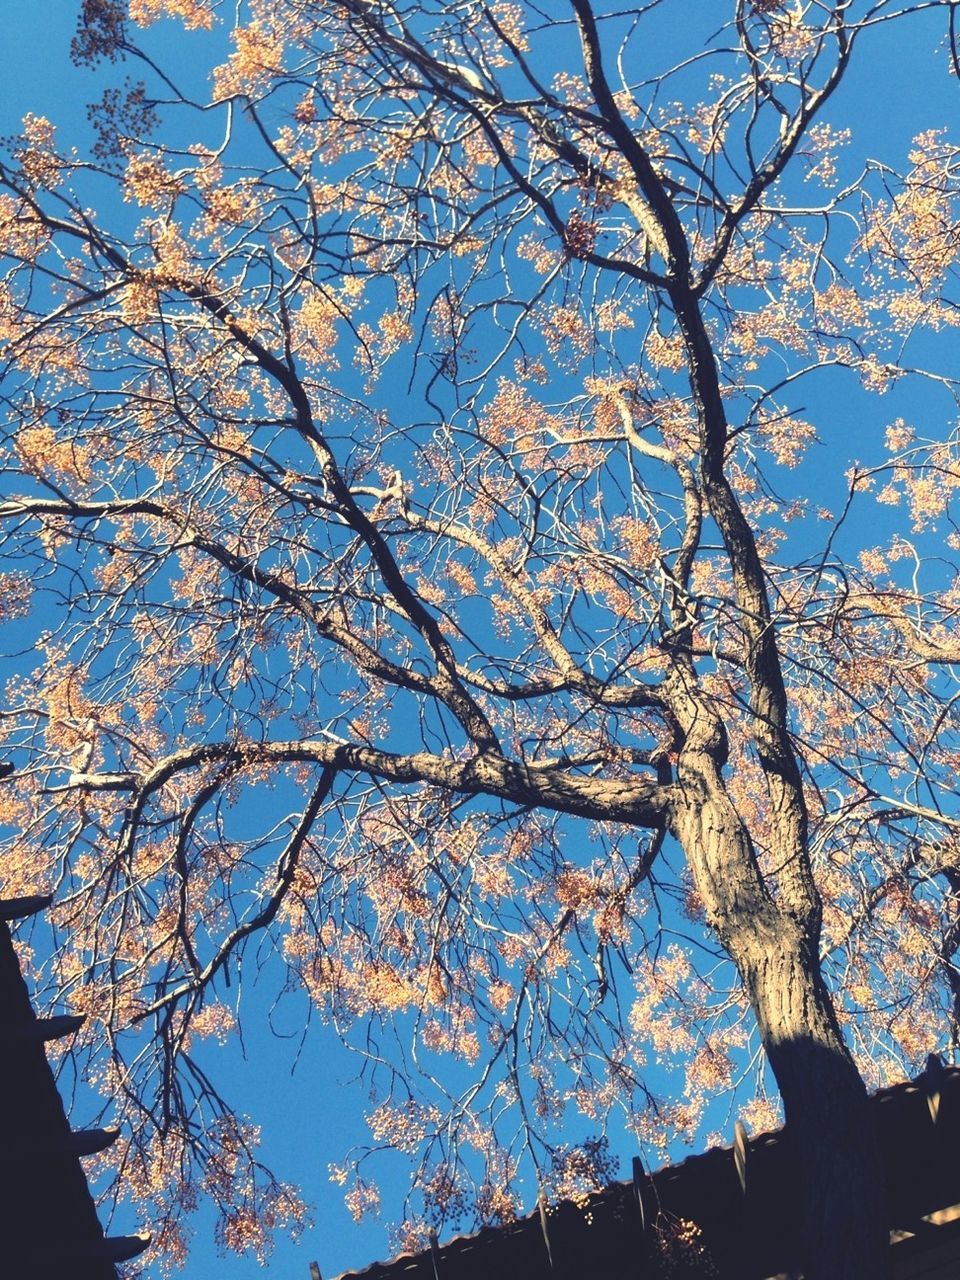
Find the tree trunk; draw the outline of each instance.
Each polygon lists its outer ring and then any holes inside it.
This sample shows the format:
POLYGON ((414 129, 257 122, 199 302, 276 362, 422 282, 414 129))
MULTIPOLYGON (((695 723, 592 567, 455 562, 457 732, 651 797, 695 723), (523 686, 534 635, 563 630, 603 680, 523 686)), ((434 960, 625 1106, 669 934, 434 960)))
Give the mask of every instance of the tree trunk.
POLYGON ((677 782, 683 799, 673 812, 672 826, 684 850, 708 919, 738 969, 757 1020, 761 1040, 784 1101, 786 1137, 793 1157, 794 1181, 788 1193, 796 1198, 797 1252, 804 1280, 883 1280, 890 1272, 886 1203, 875 1131, 863 1082, 845 1044, 819 965, 819 902, 813 901, 807 918, 799 919, 772 895, 759 870, 751 840, 722 782, 721 772, 726 747, 718 728, 701 718, 692 747, 681 753, 677 782))
POLYGON ((810 955, 788 919, 775 943, 747 945, 737 961, 759 1025, 762 1040, 784 1102, 786 1136, 795 1162, 800 1260, 805 1280, 879 1280, 891 1274, 886 1202, 876 1134, 863 1083, 845 1044, 815 955, 810 955))

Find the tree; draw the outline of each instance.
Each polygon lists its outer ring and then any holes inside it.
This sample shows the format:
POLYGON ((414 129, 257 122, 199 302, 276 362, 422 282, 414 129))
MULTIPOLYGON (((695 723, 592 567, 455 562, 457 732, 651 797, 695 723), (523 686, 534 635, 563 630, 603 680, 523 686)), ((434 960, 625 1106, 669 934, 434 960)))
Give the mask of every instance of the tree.
MULTIPOLYGON (((887 1237, 865 1091, 960 1036, 956 676, 958 438, 948 416, 959 398, 940 335, 956 326, 960 151, 941 131, 920 132, 906 161, 843 158, 849 134, 833 95, 889 26, 941 22, 930 56, 956 74, 955 5, 731 0, 703 15, 670 0, 636 7, 401 0, 248 0, 204 103, 138 46, 134 28, 166 15, 216 35, 218 0, 85 0, 73 52, 79 62, 138 61, 148 82, 111 87, 91 113, 99 141, 89 156, 58 149, 52 124, 29 116, 0 173, 5 494, 0 511, 12 563, 1 597, 13 649, 38 624, 42 662, 15 667, 4 709, 4 891, 56 891, 49 991, 89 1016, 80 1046, 128 1124, 116 1159, 127 1193, 151 1206, 167 1254, 183 1253, 182 1215, 200 1192, 220 1199, 227 1244, 264 1248, 271 1226, 303 1216, 296 1194, 257 1164, 254 1139, 203 1067, 202 1037, 231 1035, 237 1014, 231 975, 272 955, 336 1030, 366 1053, 381 1090, 370 1121, 375 1145, 407 1149, 425 1171, 421 1217, 504 1220, 518 1210, 513 1182, 530 1165, 548 1195, 567 1195, 610 1175, 605 1125, 616 1110, 645 1143, 697 1132, 712 1096, 759 1079, 754 1122, 773 1116, 752 1050, 759 1044, 775 1078, 806 1194, 800 1208, 808 1277, 884 1275, 887 1237), (651 1085, 657 1058, 683 1065, 683 1103, 666 1105, 651 1085), (887 391, 917 398, 924 429, 882 416, 887 391), (601 1136, 563 1146, 565 1106, 601 1136), (810 495, 847 475, 836 514, 810 495)), ((339 1171, 358 1213, 378 1195, 362 1150, 339 1171)))

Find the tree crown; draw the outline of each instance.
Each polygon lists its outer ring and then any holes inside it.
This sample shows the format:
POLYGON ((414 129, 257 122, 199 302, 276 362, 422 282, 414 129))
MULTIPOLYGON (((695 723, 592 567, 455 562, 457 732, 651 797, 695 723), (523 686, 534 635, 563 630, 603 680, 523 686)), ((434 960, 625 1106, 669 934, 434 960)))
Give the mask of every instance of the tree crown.
MULTIPOLYGON (((3 528, 15 558, 0 599, 13 650, 40 627, 38 664, 13 654, 1 732, 16 774, 0 785, 5 893, 56 892, 53 945, 43 965, 52 996, 89 1015, 80 1041, 126 1134, 109 1155, 128 1195, 149 1206, 167 1259, 184 1256, 184 1217, 201 1193, 220 1203, 225 1244, 264 1251, 273 1227, 304 1220, 299 1194, 258 1164, 255 1128, 233 1112, 203 1045, 236 1033, 242 963, 306 993, 319 1016, 367 1058, 371 1140, 336 1168, 357 1217, 377 1205, 375 1150, 404 1150, 422 1170, 397 1240, 418 1240, 424 1221, 509 1220, 524 1173, 554 1197, 575 1195, 611 1177, 610 1125, 659 1150, 716 1122, 712 1099, 737 1095, 755 1128, 775 1119, 744 991, 745 938, 790 931, 821 961, 858 1066, 878 1085, 958 1033, 955 677, 957 384, 946 343, 957 323, 958 150, 948 133, 921 121, 906 156, 863 153, 837 91, 890 30, 955 20, 953 4, 731 2, 691 19, 686 4, 610 7, 572 0, 559 17, 528 3, 249 0, 201 101, 149 57, 149 24, 164 16, 220 42, 228 15, 215 0, 84 0, 73 56, 102 67, 126 58, 145 78, 109 88, 90 114, 98 139, 88 156, 59 148, 52 123, 28 116, 0 171, 3 528), (724 835, 724 859, 700 867, 694 824, 724 835)), ((953 29, 930 60, 957 73, 953 29)))

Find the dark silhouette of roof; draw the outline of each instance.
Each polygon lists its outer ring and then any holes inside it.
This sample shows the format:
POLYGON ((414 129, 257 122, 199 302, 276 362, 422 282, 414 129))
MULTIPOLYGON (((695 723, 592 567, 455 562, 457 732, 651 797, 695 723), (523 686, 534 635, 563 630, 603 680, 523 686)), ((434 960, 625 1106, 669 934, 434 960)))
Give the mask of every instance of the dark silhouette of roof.
POLYGON ((42 1019, 34 1013, 11 937, 9 922, 34 914, 50 904, 49 897, 0 899, 0 1169, 3 1185, 0 1195, 0 1274, 24 1280, 117 1280, 116 1264, 132 1258, 148 1246, 149 1236, 105 1238, 80 1160, 84 1156, 105 1149, 118 1136, 115 1130, 71 1131, 44 1047, 47 1042, 74 1033, 83 1017, 65 1015, 42 1019))
MULTIPOLYGON (((732 1148, 716 1148, 649 1175, 635 1159, 633 1181, 614 1183, 582 1204, 565 1203, 547 1211, 544 1205, 524 1219, 438 1244, 432 1236, 430 1249, 342 1275, 339 1280, 629 1280, 667 1276, 714 1277, 718 1280, 762 1280, 799 1275, 795 1204, 799 1193, 783 1129, 751 1138, 738 1123, 732 1148)), ((945 1068, 933 1054, 920 1078, 882 1090, 871 1098, 886 1177, 893 1263, 896 1280, 953 1280, 960 1275, 960 1068, 945 1068)))

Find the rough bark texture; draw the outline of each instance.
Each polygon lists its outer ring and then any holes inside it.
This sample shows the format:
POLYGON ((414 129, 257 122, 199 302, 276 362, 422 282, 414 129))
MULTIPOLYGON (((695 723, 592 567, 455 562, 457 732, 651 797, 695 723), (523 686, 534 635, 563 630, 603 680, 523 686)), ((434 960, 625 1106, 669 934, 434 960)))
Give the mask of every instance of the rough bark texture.
POLYGON ((761 1039, 783 1099, 787 1133, 798 1168, 798 1182, 806 1193, 798 1206, 803 1274, 806 1280, 867 1280, 889 1274, 889 1252, 880 1164, 865 1088, 846 1046, 820 970, 815 929, 813 936, 772 898, 761 880, 746 831, 723 790, 718 768, 709 778, 710 758, 705 752, 695 759, 698 777, 687 764, 681 770, 686 800, 675 813, 676 833, 685 849, 696 885, 710 920, 739 971, 758 1023, 761 1039))
POLYGON ((861 1277, 882 1277, 890 1274, 888 1234, 885 1227, 885 1194, 873 1123, 863 1084, 843 1040, 815 958, 806 954, 803 943, 789 937, 788 927, 773 946, 744 948, 757 954, 742 962, 747 971, 746 986, 759 1022, 764 1045, 784 1102, 786 1130, 806 1193, 799 1209, 804 1275, 810 1280, 857 1280, 861 1277))

